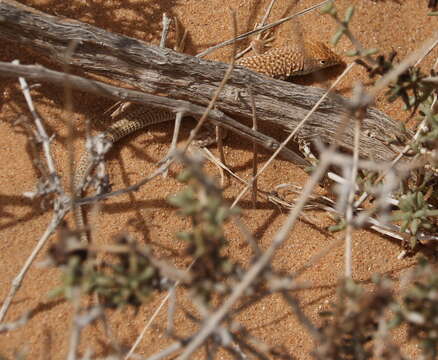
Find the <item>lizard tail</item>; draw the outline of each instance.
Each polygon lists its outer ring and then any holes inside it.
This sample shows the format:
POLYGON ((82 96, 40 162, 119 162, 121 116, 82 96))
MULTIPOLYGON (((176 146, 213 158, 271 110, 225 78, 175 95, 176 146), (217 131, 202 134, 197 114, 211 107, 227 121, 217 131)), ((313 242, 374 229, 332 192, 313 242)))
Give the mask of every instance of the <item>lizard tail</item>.
MULTIPOLYGON (((153 110, 140 105, 133 105, 126 114, 121 118, 109 126, 101 135, 110 143, 110 148, 115 143, 126 136, 151 125, 157 124, 173 120, 175 116, 173 112, 162 110, 153 110)), ((92 158, 89 153, 83 153, 79 161, 75 173, 73 183, 76 199, 82 197, 84 185, 88 177, 92 172, 97 164, 92 158)), ((76 225, 80 232, 80 240, 82 244, 88 244, 88 231, 85 226, 84 216, 81 205, 76 205, 74 211, 74 216, 76 225)))

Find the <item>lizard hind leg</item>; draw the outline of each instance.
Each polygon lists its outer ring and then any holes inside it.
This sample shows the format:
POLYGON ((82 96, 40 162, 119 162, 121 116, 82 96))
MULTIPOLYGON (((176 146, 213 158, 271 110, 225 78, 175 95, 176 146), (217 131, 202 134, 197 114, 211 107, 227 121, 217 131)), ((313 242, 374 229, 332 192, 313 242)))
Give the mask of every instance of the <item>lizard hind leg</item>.
MULTIPOLYGON (((259 33, 259 34, 256 39, 253 39, 250 44, 251 47, 257 56, 258 55, 264 54, 268 49, 272 47, 271 41, 272 42, 275 38, 275 36, 271 36, 272 34, 272 29, 270 29, 270 30, 259 33)), ((258 26, 258 24, 256 24, 256 29, 258 26)))
POLYGON ((272 47, 272 44, 270 44, 275 38, 275 36, 270 36, 272 37, 268 37, 260 39, 255 39, 251 41, 250 45, 253 51, 258 55, 264 54, 268 49, 272 47))
MULTIPOLYGON (((213 145, 217 143, 219 134, 216 130, 217 128, 216 126, 208 122, 202 126, 201 130, 197 135, 195 138, 194 142, 193 142, 195 146, 200 147, 205 147, 213 145)), ((224 139, 227 135, 228 134, 226 130, 222 128, 221 133, 222 139, 224 139)))

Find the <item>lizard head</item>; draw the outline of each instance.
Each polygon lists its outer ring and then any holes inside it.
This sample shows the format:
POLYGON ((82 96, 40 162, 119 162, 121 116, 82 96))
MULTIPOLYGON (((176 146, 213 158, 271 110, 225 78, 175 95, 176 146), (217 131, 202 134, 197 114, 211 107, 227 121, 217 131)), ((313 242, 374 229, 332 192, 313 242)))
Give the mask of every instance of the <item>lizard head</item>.
POLYGON ((326 68, 344 63, 340 56, 335 53, 324 44, 320 42, 310 42, 305 44, 305 48, 304 50, 306 54, 304 58, 304 68, 307 70, 306 73, 317 71, 326 68))

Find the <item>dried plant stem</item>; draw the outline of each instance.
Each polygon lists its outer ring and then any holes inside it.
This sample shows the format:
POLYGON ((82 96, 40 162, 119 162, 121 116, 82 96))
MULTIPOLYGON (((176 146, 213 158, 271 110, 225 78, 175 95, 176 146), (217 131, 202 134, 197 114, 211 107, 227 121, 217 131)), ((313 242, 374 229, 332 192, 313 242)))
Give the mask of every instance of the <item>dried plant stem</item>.
POLYGON ((36 110, 33 103, 26 80, 20 76, 19 80, 24 96, 35 123, 36 131, 40 140, 41 140, 44 154, 49 172, 48 180, 51 184, 52 190, 60 196, 60 199, 55 199, 55 212, 48 226, 19 273, 12 282, 11 288, 3 303, 0 313, 0 322, 2 322, 7 313, 13 298, 20 287, 23 280, 26 274, 39 252, 44 246, 51 235, 64 217, 67 212, 68 208, 65 203, 66 197, 60 183, 59 179, 51 153, 50 144, 51 146, 51 140, 46 132, 41 119, 36 110))
POLYGON ((158 45, 162 48, 165 48, 169 29, 169 26, 171 22, 171 18, 168 17, 166 13, 163 13, 162 20, 162 25, 163 27, 160 41, 160 45, 158 45))
MULTIPOLYGON (((135 351, 138 346, 145 335, 147 331, 158 315, 161 310, 169 299, 171 294, 170 290, 164 297, 146 324, 143 328, 141 332, 138 336, 128 352, 123 359, 128 360, 135 351)), ((195 262, 192 262, 189 266, 186 271, 188 272, 193 264, 195 262)), ((173 287, 173 288, 177 288, 179 284, 178 280, 173 287)))
POLYGON ((77 288, 73 288, 72 300, 73 312, 71 327, 70 331, 69 344, 69 348, 67 356, 67 360, 76 360, 76 356, 77 350, 80 340, 80 336, 81 330, 79 325, 77 322, 77 318, 79 315, 80 309, 81 293, 80 289, 76 287, 77 288))
MULTIPOLYGON (((253 142, 253 153, 252 180, 252 197, 253 207, 255 208, 256 207, 257 199, 257 177, 256 179, 258 168, 258 151, 257 144, 253 142)), ((248 92, 250 96, 251 102, 252 112, 252 116, 253 124, 252 128, 254 131, 258 131, 258 127, 257 120, 255 103, 253 94, 252 93, 250 85, 248 85, 248 92)))
POLYGON ((352 247, 353 225, 353 217, 354 205, 355 189, 358 169, 359 151, 360 129, 360 119, 354 119, 355 123, 354 140, 353 165, 351 171, 351 175, 349 185, 349 189, 347 206, 346 211, 346 218, 345 247, 345 278, 352 278, 352 247))
MULTIPOLYGON (((26 81, 23 77, 19 77, 19 81, 22 91, 31 114, 34 120, 36 129, 41 141, 43 145, 43 149, 46 161, 50 176, 57 176, 54 161, 51 155, 50 146, 51 140, 47 134, 43 125, 40 117, 34 106, 32 99, 30 94, 28 85, 26 81)), ((18 66, 19 63, 16 59, 13 63, 13 66, 18 66)))
POLYGON ((164 350, 147 358, 146 360, 160 360, 166 358, 179 350, 183 347, 183 344, 181 342, 177 342, 175 343, 174 343, 164 350))
POLYGON ((37 244, 23 266, 19 273, 12 282, 11 288, 8 294, 4 300, 2 306, 0 310, 0 323, 4 320, 6 314, 16 293, 19 289, 24 278, 27 272, 42 248, 43 248, 50 236, 55 230, 58 226, 64 217, 67 212, 67 207, 65 207, 56 212, 53 216, 52 219, 44 233, 39 240, 37 244))
POLYGON ((31 311, 27 311, 24 315, 21 316, 18 320, 11 323, 4 323, 0 324, 0 334, 16 330, 26 325, 31 317, 32 313, 31 311))

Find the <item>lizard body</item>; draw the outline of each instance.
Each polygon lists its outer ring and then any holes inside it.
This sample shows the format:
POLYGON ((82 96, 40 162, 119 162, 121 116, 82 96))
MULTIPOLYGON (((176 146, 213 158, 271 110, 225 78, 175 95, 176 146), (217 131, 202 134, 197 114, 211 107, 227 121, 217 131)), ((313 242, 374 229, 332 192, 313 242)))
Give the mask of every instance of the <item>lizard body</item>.
MULTIPOLYGON (((278 79, 284 80, 292 76, 308 74, 332 66, 342 63, 341 58, 322 43, 318 42, 306 42, 302 45, 289 45, 279 48, 272 49, 263 54, 246 57, 236 62, 237 65, 241 65, 253 71, 278 79)), ((152 110, 142 106, 134 104, 134 109, 130 109, 121 119, 108 126, 102 134, 110 144, 114 144, 122 138, 132 133, 148 126, 174 120, 176 115, 173 112, 161 110, 152 110)), ((82 186, 86 176, 90 173, 91 161, 88 154, 83 154, 79 162, 75 174, 73 184, 76 197, 78 198, 82 196, 82 186)), ((81 207, 79 205, 75 210, 74 214, 77 225, 81 232, 80 238, 82 243, 86 243, 89 239, 85 230, 85 224, 81 207)))

